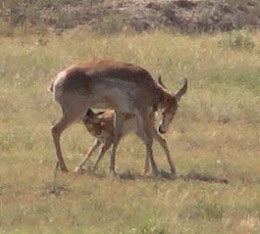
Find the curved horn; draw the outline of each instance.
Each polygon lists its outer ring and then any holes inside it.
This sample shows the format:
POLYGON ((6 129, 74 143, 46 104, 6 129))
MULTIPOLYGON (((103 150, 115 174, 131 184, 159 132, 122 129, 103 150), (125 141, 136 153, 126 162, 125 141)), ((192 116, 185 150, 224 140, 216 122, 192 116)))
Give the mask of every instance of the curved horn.
POLYGON ((179 91, 178 93, 173 96, 175 97, 177 102, 179 102, 182 96, 186 93, 188 85, 188 82, 186 78, 185 77, 185 82, 183 86, 179 91))
POLYGON ((158 82, 162 87, 166 89, 166 86, 163 84, 161 76, 158 77, 158 82))

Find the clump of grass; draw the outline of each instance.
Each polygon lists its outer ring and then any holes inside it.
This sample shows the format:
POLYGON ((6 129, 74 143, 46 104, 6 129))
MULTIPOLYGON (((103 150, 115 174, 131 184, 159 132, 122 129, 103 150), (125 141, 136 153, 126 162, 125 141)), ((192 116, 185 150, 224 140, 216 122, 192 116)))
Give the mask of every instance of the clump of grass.
POLYGON ((102 20, 101 21, 96 23, 93 27, 93 31, 101 35, 105 35, 118 34, 118 33, 123 31, 125 27, 126 24, 125 23, 126 18, 125 17, 121 15, 121 16, 110 14, 108 16, 104 16, 102 20))
POLYGON ((223 217, 224 209, 219 203, 215 202, 207 202, 203 200, 199 200, 197 206, 198 215, 204 218, 209 219, 221 219, 223 217))
POLYGON ((139 225, 138 227, 132 228, 131 229, 124 232, 126 234, 136 233, 145 234, 168 234, 170 233, 166 227, 165 227, 166 225, 162 222, 159 220, 153 219, 155 218, 151 218, 147 220, 143 220, 142 220, 139 225), (143 223, 141 222, 143 221, 143 223))
POLYGON ((56 196, 60 196, 63 192, 64 191, 70 191, 68 190, 66 185, 62 185, 60 182, 59 184, 58 177, 59 163, 57 162, 55 167, 54 174, 53 182, 52 183, 50 193, 55 195, 56 196))
POLYGON ((193 220, 199 219, 212 220, 212 219, 219 220, 223 217, 224 211, 224 210, 223 206, 219 203, 215 201, 210 201, 204 200, 207 198, 201 198, 197 199, 196 203, 190 204, 189 203, 185 204, 179 214, 180 217, 193 220))
POLYGON ((220 41, 220 45, 226 48, 236 49, 251 50, 256 46, 254 39, 250 32, 245 30, 241 30, 237 31, 236 30, 234 31, 229 32, 226 37, 220 41))
POLYGON ((166 229, 162 227, 152 226, 147 226, 149 227, 144 227, 141 231, 142 234, 165 234, 169 233, 166 229))
POLYGON ((1 22, 0 25, 0 35, 2 36, 9 37, 13 35, 15 28, 11 26, 11 25, 7 23, 1 22))

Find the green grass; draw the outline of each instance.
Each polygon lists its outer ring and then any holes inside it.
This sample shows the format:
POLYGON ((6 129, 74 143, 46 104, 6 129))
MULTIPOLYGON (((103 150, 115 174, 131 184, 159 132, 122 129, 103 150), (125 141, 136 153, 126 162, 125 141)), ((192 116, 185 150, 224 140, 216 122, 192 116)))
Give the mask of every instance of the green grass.
MULTIPOLYGON (((260 233, 260 174, 259 147, 260 111, 260 54, 259 33, 251 36, 256 41, 253 50, 224 47, 219 43, 228 35, 194 36, 175 35, 164 32, 157 32, 135 35, 100 36, 71 30, 60 37, 47 37, 48 43, 44 46, 39 45, 37 36, 32 36, 13 38, 0 38, 0 228, 0 233, 195 233, 260 233), (169 90, 175 92, 182 86, 184 76, 189 80, 189 90, 181 101, 179 110, 170 130, 166 137, 180 177, 176 180, 163 180, 151 178, 121 179, 108 176, 109 157, 104 158, 97 175, 86 174, 81 176, 70 173, 66 175, 58 172, 55 184, 58 194, 52 193, 56 158, 50 132, 51 125, 60 118, 60 109, 47 89, 56 73, 66 66, 77 62, 99 58, 111 58, 135 63, 149 70, 155 78, 161 75, 169 90), (228 184, 203 181, 203 178, 225 178, 229 180, 228 184)), ((75 124, 63 133, 62 143, 65 159, 71 171, 77 166, 91 145, 93 140, 81 124, 75 124)), ((143 171, 145 148, 136 137, 130 136, 122 141, 118 152, 117 169, 119 173, 138 175, 143 171)), ((169 170, 162 151, 156 143, 154 149, 157 163, 162 170, 169 170)))

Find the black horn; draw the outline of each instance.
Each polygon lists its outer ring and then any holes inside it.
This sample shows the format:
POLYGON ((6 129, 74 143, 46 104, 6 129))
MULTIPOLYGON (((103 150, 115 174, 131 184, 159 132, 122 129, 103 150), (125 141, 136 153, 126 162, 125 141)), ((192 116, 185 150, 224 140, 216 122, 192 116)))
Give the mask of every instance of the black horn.
POLYGON ((186 78, 185 77, 185 82, 182 88, 180 89, 178 93, 174 95, 175 98, 177 102, 179 102, 182 96, 186 93, 188 85, 188 82, 186 78))
POLYGON ((162 87, 166 89, 166 86, 163 84, 161 76, 158 77, 158 82, 162 87))

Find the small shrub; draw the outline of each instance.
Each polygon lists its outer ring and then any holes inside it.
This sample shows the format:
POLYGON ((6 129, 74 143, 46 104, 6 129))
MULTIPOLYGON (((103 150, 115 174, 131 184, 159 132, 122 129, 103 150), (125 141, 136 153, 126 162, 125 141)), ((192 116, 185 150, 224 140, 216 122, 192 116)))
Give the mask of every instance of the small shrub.
POLYGON ((197 207, 199 211, 198 211, 201 217, 202 216, 203 218, 214 219, 221 219, 223 215, 224 211, 222 206, 221 205, 214 202, 213 203, 207 202, 200 200, 198 203, 197 207))
POLYGON ((179 215, 181 218, 190 219, 207 219, 205 220, 215 219, 217 220, 222 218, 224 213, 224 209, 223 206, 215 201, 209 202, 211 201, 205 201, 204 199, 200 199, 194 204, 186 204, 185 206, 179 214, 179 215))
POLYGON ((93 28, 93 30, 99 34, 104 35, 115 34, 121 32, 123 29, 125 24, 124 23, 124 19, 123 15, 122 17, 110 15, 106 16, 108 17, 104 17, 104 19, 96 24, 93 28))
POLYGON ((255 43, 253 38, 251 34, 247 31, 243 30, 239 31, 233 31, 228 34, 227 37, 220 41, 220 45, 221 45, 224 47, 235 49, 241 49, 250 50, 254 48, 255 47, 255 43))
POLYGON ((144 227, 138 232, 136 233, 145 234, 167 234, 168 232, 165 228, 157 225, 149 225, 145 227, 144 227))
POLYGON ((0 26, 0 36, 2 36, 9 37, 13 35, 14 31, 14 27, 13 27, 9 24, 5 23, 1 23, 0 26))

